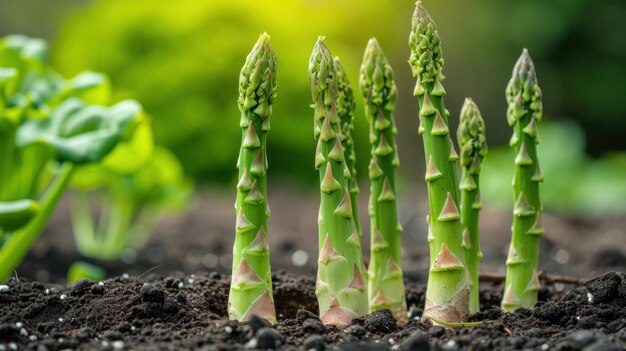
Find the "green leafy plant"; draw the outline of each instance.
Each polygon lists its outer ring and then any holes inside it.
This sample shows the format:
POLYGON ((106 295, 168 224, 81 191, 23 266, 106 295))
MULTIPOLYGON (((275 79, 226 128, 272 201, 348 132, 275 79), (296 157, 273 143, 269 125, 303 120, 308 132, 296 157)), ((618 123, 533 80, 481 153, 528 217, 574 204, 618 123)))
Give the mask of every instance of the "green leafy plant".
POLYGON ((479 262, 484 257, 480 248, 479 231, 479 213, 482 207, 480 200, 480 177, 482 163, 487 153, 487 148, 484 122, 477 106, 471 98, 467 98, 461 110, 459 126, 457 132, 457 141, 460 148, 460 162, 462 170, 462 175, 460 184, 461 196, 461 220, 465 228, 463 234, 463 241, 462 245, 465 249, 467 268, 470 275, 470 303, 469 308, 471 314, 480 311, 479 294, 479 262))
POLYGON ((407 323, 407 311, 401 264, 401 238, 402 228, 399 223, 397 210, 395 169, 400 166, 395 138, 397 131, 393 115, 397 94, 393 71, 376 39, 371 38, 366 47, 360 72, 360 89, 364 98, 365 112, 370 128, 371 158, 369 168, 370 188, 369 211, 371 222, 371 242, 370 263, 368 269, 368 295, 370 312, 383 309, 390 309, 399 323, 407 323))
POLYGON ((0 281, 4 281, 24 257, 47 222, 69 182, 75 166, 98 161, 107 155, 123 137, 142 108, 135 101, 123 101, 110 108, 93 104, 108 103, 106 89, 108 81, 104 76, 88 72, 66 81, 46 64, 46 45, 44 41, 23 36, 8 36, 0 40, 0 154, 2 158, 0 165, 0 246, 0 281))
POLYGON ((267 199, 267 133, 270 129, 270 119, 273 103, 277 93, 277 60, 268 35, 263 33, 253 47, 241 71, 239 81, 239 108, 241 112, 240 125, 242 132, 241 146, 237 167, 239 171, 237 187, 236 214, 236 229, 228 312, 230 319, 246 322, 255 314, 275 324, 276 318, 273 296, 268 242, 267 221, 270 214, 267 199))
POLYGON ((469 282, 462 236, 463 229, 457 205, 459 199, 456 175, 456 162, 458 158, 451 141, 448 123, 449 113, 444 106, 443 98, 445 91, 441 83, 444 78, 442 71, 444 61, 442 56, 440 38, 434 22, 418 0, 415 9, 409 43, 412 52, 409 61, 413 75, 417 80, 414 93, 418 98, 420 106, 419 116, 420 122, 419 132, 423 138, 427 169, 425 179, 427 183, 430 212, 427 221, 429 225, 430 267, 425 306, 424 317, 445 322, 464 322, 469 314, 469 282))
POLYGON ((320 312, 320 317, 323 323, 344 327, 350 324, 351 320, 367 313, 367 296, 365 288, 364 268, 361 249, 361 237, 354 222, 352 203, 348 182, 351 175, 346 162, 341 137, 341 122, 337 113, 338 78, 333 59, 329 50, 323 43, 323 37, 320 37, 314 47, 310 58, 308 71, 314 110, 314 135, 317 142, 317 149, 315 155, 315 168, 319 171, 321 200, 318 222, 319 232, 319 253, 316 291, 320 312))
POLYGON ((157 147, 152 151, 152 140, 142 134, 146 132, 137 131, 134 135, 144 142, 137 141, 132 154, 127 143, 122 143, 101 163, 78 168, 70 185, 75 190, 70 193, 72 219, 75 241, 79 252, 84 256, 104 260, 118 259, 125 250, 137 250, 142 247, 165 213, 181 209, 187 204, 191 191, 191 184, 185 177, 179 162, 171 152, 162 147, 157 147), (92 211, 93 203, 100 211, 100 222, 96 223, 92 211), (128 165, 137 162, 138 169, 130 173, 121 171, 135 168, 128 165), (117 157, 117 148, 122 148, 124 157, 117 157), (149 149, 149 155, 142 155, 141 149, 149 149), (144 156, 150 157, 142 162, 144 156))
POLYGON ((83 279, 87 279, 93 281, 100 281, 105 279, 106 275, 105 271, 100 267, 87 263, 88 262, 77 261, 71 265, 68 271, 67 278, 68 283, 73 283, 79 280, 83 279))
POLYGON ((537 124, 542 118, 542 110, 541 91, 538 85, 534 63, 525 49, 514 67, 511 79, 506 90, 506 96, 508 104, 507 121, 514 130, 510 143, 516 154, 515 161, 515 174, 513 180, 515 203, 513 210, 512 238, 506 263, 507 267, 505 290, 502 301, 502 309, 508 311, 513 311, 519 308, 531 308, 535 305, 540 287, 537 271, 540 239, 544 232, 541 222, 541 215, 542 207, 539 194, 539 184, 543 180, 537 156, 537 146, 539 139, 537 124))

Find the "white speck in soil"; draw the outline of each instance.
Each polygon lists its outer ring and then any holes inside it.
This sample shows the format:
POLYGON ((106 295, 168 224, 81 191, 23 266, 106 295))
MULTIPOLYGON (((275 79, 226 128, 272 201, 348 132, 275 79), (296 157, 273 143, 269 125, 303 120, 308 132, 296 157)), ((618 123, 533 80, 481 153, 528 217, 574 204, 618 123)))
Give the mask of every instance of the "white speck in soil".
POLYGON ((306 265, 309 259, 309 255, 306 251, 302 250, 296 250, 292 255, 291 259, 294 266, 302 266, 306 265))
POLYGON ((48 289, 47 290, 46 288, 45 293, 47 296, 50 292, 50 290, 48 289))
POLYGON ((20 336, 27 337, 28 335, 28 331, 27 333, 26 329, 22 328, 20 330, 20 336))
POLYGON ((456 341, 452 340, 450 340, 444 345, 448 348, 454 348, 456 345, 456 341))
POLYGON ((66 298, 66 295, 62 294, 61 296, 60 294, 60 299, 63 300, 66 298))
POLYGON ((17 345, 14 343, 10 343, 9 346, 10 349, 13 350, 17 350, 17 345))
POLYGON ((8 285, 0 285, 0 293, 5 293, 9 291, 10 289, 8 285))
POLYGON ((135 326, 131 326, 131 331, 135 331, 136 329, 136 327, 135 326))
POLYGON ((589 304, 593 304, 594 302, 594 298, 592 294, 588 292, 587 296, 588 300, 587 298, 589 304))
POLYGON ((123 273, 122 277, 124 280, 128 280, 129 278, 129 274, 127 273, 123 273))
POLYGON ((63 324, 64 320, 63 318, 59 318, 58 320, 61 324, 62 322, 63 324))
POLYGON ((0 344, 0 351, 6 351, 6 346, 2 344, 0 344))
POLYGON ((23 323, 21 322, 16 322, 15 325, 17 328, 21 328, 23 327, 23 323))
POLYGON ((125 346, 123 341, 119 340, 111 342, 114 349, 119 350, 123 349, 124 347, 125 346))
POLYGON ((249 340, 248 343, 246 343, 245 347, 249 349, 254 349, 256 348, 258 343, 256 338, 253 338, 249 340))
POLYGON ((395 344, 395 340, 393 338, 389 338, 391 339, 388 339, 388 341, 390 345, 394 345, 395 344))
POLYGON ((38 341, 37 340, 37 336, 35 335, 31 335, 27 338, 32 342, 38 341))
POLYGON ((544 351, 549 349, 549 345, 546 343, 545 343, 541 345, 541 350, 545 350, 544 351))
POLYGON ((229 326, 225 326, 224 329, 225 332, 229 334, 232 333, 233 330, 232 327, 229 326))
POLYGON ((190 279, 192 278, 188 279, 188 284, 193 284, 194 283, 194 279, 190 279))
POLYGON ((178 289, 183 288, 184 285, 182 281, 178 283, 178 288, 180 288, 178 289))
POLYGON ((101 280, 98 284, 98 285, 103 286, 104 284, 101 280))
POLYGON ((105 348, 109 346, 109 345, 108 341, 102 341, 101 345, 103 346, 101 347, 105 347, 105 348))

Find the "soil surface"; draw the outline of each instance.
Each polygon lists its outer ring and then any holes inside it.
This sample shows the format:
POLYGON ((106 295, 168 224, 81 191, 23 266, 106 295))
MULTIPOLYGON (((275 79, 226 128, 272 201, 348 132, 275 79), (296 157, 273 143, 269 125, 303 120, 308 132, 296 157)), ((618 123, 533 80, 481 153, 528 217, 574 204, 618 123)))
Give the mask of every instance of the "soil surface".
MULTIPOLYGON (((104 262, 82 257, 75 249, 67 200, 63 201, 31 252, 17 269, 17 276, 40 282, 63 283, 69 266, 76 260, 84 260, 105 268, 109 276, 139 275, 159 264, 158 269, 153 272, 164 275, 220 272, 229 275, 232 259, 233 231, 235 216, 233 208, 234 194, 230 189, 206 188, 198 194, 194 205, 187 213, 168 217, 163 220, 145 247, 138 251, 128 250, 118 261, 104 262)), ((543 215, 545 234, 541 240, 540 269, 553 274, 563 274, 587 278, 611 271, 626 271, 626 216, 583 217, 551 213, 548 208, 543 215)), ((281 269, 297 274, 314 275, 316 271, 318 244, 317 221, 320 197, 317 192, 286 184, 269 184, 268 200, 272 211, 268 231, 271 250, 271 264, 274 271, 281 269)), ((426 282, 429 258, 426 221, 427 197, 422 186, 399 183, 399 217, 404 230, 402 237, 404 275, 416 282, 426 282)), ((510 210, 493 208, 487 202, 481 212, 481 247, 485 257, 481 264, 481 271, 504 273, 509 241, 512 216, 510 210)), ((367 191, 363 190, 359 206, 364 235, 363 245, 366 262, 369 254, 369 221, 367 215, 367 191)), ((366 190, 366 183, 360 187, 366 190)))
POLYGON ((540 292, 538 305, 532 310, 521 310, 513 314, 503 313, 498 307, 502 289, 499 285, 483 284, 481 294, 482 311, 470 319, 483 322, 473 327, 445 328, 420 321, 424 299, 425 285, 406 281, 410 322, 403 326, 396 325, 389 311, 380 311, 356 320, 344 330, 323 326, 318 319, 313 277, 292 275, 279 271, 274 277, 274 291, 279 323, 273 326, 261 319, 240 323, 226 320, 226 312, 229 277, 218 273, 162 277, 151 273, 143 277, 119 277, 95 283, 84 280, 71 285, 53 285, 13 278, 0 291, 0 350, 221 350, 265 349, 292 350, 560 350, 626 350, 626 273, 609 273, 588 281, 582 286, 569 286, 559 292, 554 285, 544 286, 540 292))
MULTIPOLYGON (((601 277, 589 282, 586 287, 555 283, 542 288, 536 309, 504 315, 498 307, 502 292, 500 284, 483 283, 481 294, 482 312, 472 317, 483 324, 471 327, 450 329, 421 322, 429 257, 426 236, 426 195, 407 185, 399 202, 399 213, 404 232, 402 239, 403 257, 410 321, 406 326, 397 326, 389 313, 379 312, 358 320, 345 330, 322 326, 318 319, 313 279, 316 270, 318 197, 316 193, 284 184, 273 184, 268 198, 273 213, 269 223, 272 269, 276 272, 274 292, 279 321, 273 328, 262 319, 244 324, 227 321, 226 314, 234 219, 232 192, 221 189, 206 189, 198 196, 195 206, 187 214, 165 218, 143 250, 125 252, 119 261, 105 262, 82 257, 74 247, 67 201, 63 201, 48 226, 6 287, 0 287, 0 351, 11 350, 221 350, 261 349, 306 350, 560 350, 626 350, 626 279, 622 273, 601 274, 612 271, 626 272, 626 216, 583 218, 547 212, 543 216, 546 233, 541 242, 540 268, 552 274, 563 274, 583 278, 601 277), (84 260, 102 266, 112 278, 99 283, 84 281, 69 286, 65 281, 66 270, 75 260, 84 260)), ((512 213, 485 205, 481 217, 481 245, 485 256, 480 271, 504 273, 512 213)), ((360 205, 366 262, 369 246, 366 196, 362 196, 360 205)))

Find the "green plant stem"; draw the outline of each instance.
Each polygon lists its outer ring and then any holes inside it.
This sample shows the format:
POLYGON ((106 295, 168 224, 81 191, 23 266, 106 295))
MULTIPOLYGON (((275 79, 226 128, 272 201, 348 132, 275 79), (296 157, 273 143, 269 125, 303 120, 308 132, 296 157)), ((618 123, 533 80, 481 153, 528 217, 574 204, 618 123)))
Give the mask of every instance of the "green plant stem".
POLYGON ((319 171, 321 200, 318 222, 319 234, 319 253, 316 291, 320 312, 320 317, 323 323, 342 327, 349 325, 352 319, 365 315, 367 311, 367 296, 365 288, 364 269, 361 248, 361 238, 357 230, 353 217, 352 202, 348 187, 348 180, 351 175, 346 163, 341 138, 341 128, 336 106, 338 85, 334 62, 329 50, 323 43, 321 36, 314 47, 309 63, 309 78, 315 110, 314 119, 314 135, 317 141, 317 148, 315 156, 315 168, 319 171))
POLYGON ((411 49, 410 64, 417 81, 414 93, 418 98, 420 105, 420 123, 419 132, 423 138, 427 169, 425 178, 427 182, 430 212, 428 219, 429 227, 430 267, 424 315, 424 319, 433 318, 447 323, 464 322, 469 314, 469 292, 467 271, 465 263, 465 254, 462 244, 462 226, 457 205, 459 199, 456 175, 456 161, 458 157, 454 151, 449 134, 448 122, 449 114, 445 108, 443 98, 445 91, 441 83, 444 78, 442 74, 443 61, 439 36, 434 22, 418 0, 413 18, 413 25, 409 42, 411 49))
POLYGON ((0 250, 0 282, 5 281, 30 249, 48 221, 53 211, 67 186, 72 173, 73 167, 71 163, 66 162, 61 165, 57 175, 41 199, 41 211, 24 227, 14 232, 0 250))
POLYGON ((540 284, 537 273, 540 239, 544 232, 541 222, 541 213, 542 207, 539 194, 539 183, 544 180, 539 167, 536 146, 539 142, 537 123, 541 121, 542 115, 541 90, 538 86, 534 63, 525 49, 513 69, 513 74, 506 91, 507 101, 509 105, 507 115, 508 123, 515 129, 510 144, 515 149, 515 173, 513 181, 515 203, 513 213, 512 239, 507 260, 507 269, 502 307, 506 311, 513 311, 519 308, 531 308, 535 305, 540 284))
POLYGON ((368 274, 368 295, 370 312, 385 309, 390 309, 399 324, 407 323, 407 312, 402 270, 401 245, 402 228, 399 223, 397 208, 395 170, 399 165, 399 161, 395 139, 397 132, 393 115, 397 96, 397 92, 392 69, 376 39, 371 38, 366 48, 360 71, 360 89, 364 98, 365 112, 369 125, 371 150, 371 158, 369 171, 370 183, 369 213, 371 222, 370 240, 371 244, 368 274))
POLYGON ((89 201, 88 193, 80 191, 81 192, 72 192, 70 196, 70 203, 72 224, 74 237, 77 249, 83 256, 92 257, 97 257, 99 251, 97 241, 95 227, 89 201))
POLYGON ((241 113, 240 125, 242 129, 241 148, 237 165, 239 172, 236 205, 236 232, 233 253, 232 279, 229 295, 229 319, 247 321, 254 315, 264 318, 273 323, 277 322, 273 298, 267 229, 269 210, 267 202, 267 160, 266 137, 270 127, 271 106, 276 96, 276 57, 267 34, 263 33, 248 56, 241 72, 239 87, 239 106, 241 113))
POLYGON ((480 175, 482 163, 487 151, 484 122, 476 105, 471 98, 467 98, 461 110, 460 121, 457 133, 457 139, 460 150, 460 162, 462 170, 462 179, 460 184, 461 196, 461 220, 465 229, 463 233, 463 244, 466 254, 466 262, 470 278, 470 304, 469 308, 471 313, 479 312, 480 308, 479 297, 479 263, 483 256, 480 246, 479 233, 479 214, 482 207, 479 196, 480 188, 480 175))

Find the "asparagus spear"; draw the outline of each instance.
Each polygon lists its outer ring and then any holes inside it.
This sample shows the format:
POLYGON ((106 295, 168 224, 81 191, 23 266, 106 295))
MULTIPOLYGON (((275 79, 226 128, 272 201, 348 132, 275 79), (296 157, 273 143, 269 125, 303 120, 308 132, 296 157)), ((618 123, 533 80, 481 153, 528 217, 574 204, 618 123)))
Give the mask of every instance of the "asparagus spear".
POLYGON ((360 191, 357 180, 356 163, 356 158, 352 134, 354 117, 355 104, 353 90, 347 77, 347 75, 340 61, 339 57, 335 57, 334 60, 335 69, 337 74, 337 83, 338 85, 336 107, 338 116, 341 123, 340 127, 341 131, 341 140, 344 150, 344 155, 345 161, 350 172, 350 176, 347 180, 347 185, 349 190, 352 206, 353 217, 358 233, 362 238, 362 234, 358 211, 358 195, 360 191))
POLYGON ((239 181, 237 185, 236 216, 236 233, 233 254, 232 280, 229 296, 229 319, 245 321, 256 315, 275 323, 276 317, 273 299, 267 230, 267 220, 269 216, 266 187, 267 183, 266 173, 267 169, 266 135, 270 128, 271 107, 276 95, 277 88, 276 79, 276 57, 267 34, 263 32, 248 56, 240 74, 238 103, 241 114, 240 125, 242 129, 242 143, 237 164, 239 171, 239 181))
POLYGON ((383 309, 390 309, 398 322, 403 324, 407 322, 407 312, 401 265, 401 227, 398 219, 395 186, 395 170, 399 165, 395 136, 397 132, 393 116, 397 94, 393 71, 376 39, 372 37, 369 41, 365 51, 360 71, 360 89, 364 98, 365 112, 370 128, 371 158, 369 175, 371 183, 369 205, 369 213, 371 221, 371 243, 370 264, 368 270, 368 295, 370 312, 383 309))
POLYGON ((459 197, 456 176, 456 161, 458 157, 452 145, 448 125, 449 114, 444 105, 443 98, 445 91, 441 83, 444 77, 441 71, 444 63, 440 45, 440 39, 434 22, 418 0, 414 14, 409 42, 411 53, 409 61, 413 75, 417 80, 414 95, 418 97, 420 105, 420 123, 419 132, 423 137, 425 156, 427 167, 425 179, 428 187, 430 213, 428 217, 429 227, 430 261, 431 264, 427 288, 424 318, 445 322, 463 322, 469 314, 469 292, 467 271, 465 263, 465 254, 462 244, 462 227, 457 205, 459 197))
POLYGON ((465 250, 467 267, 470 275, 470 312, 475 313, 480 310, 479 299, 479 263, 483 256, 480 246, 479 237, 479 212, 481 208, 479 196, 479 178, 482 162, 487 153, 484 122, 477 106, 471 98, 467 98, 461 110, 459 126, 457 132, 457 141, 460 148, 460 162, 462 170, 462 177, 460 185, 461 195, 461 220, 465 228, 463 234, 463 246, 465 250))
POLYGON ((351 175, 345 160, 340 122, 337 112, 337 100, 338 90, 337 75, 331 53, 323 43, 324 38, 320 37, 314 47, 310 58, 308 70, 315 111, 314 116, 314 134, 317 141, 317 148, 315 158, 315 168, 319 170, 320 179, 321 201, 318 221, 319 231, 319 254, 316 293, 320 310, 320 316, 323 323, 344 327, 350 324, 351 320, 367 313, 367 299, 364 280, 362 273, 364 268, 361 251, 361 238, 357 230, 353 217, 352 202, 348 188, 348 180, 351 175))
POLYGON ((512 240, 507 260, 507 270, 505 284, 505 291, 502 302, 502 309, 508 311, 513 311, 519 308, 531 308, 535 305, 540 284, 537 274, 539 247, 539 241, 544 232, 541 222, 541 213, 542 207, 539 194, 539 184, 543 179, 538 162, 536 145, 539 142, 537 124, 542 118, 542 112, 541 91, 538 85, 534 64, 525 48, 513 69, 512 77, 506 89, 506 96, 508 104, 507 119, 510 126, 515 129, 510 144, 514 149, 516 154, 515 163, 515 173, 513 181, 515 204, 513 212, 512 240))

